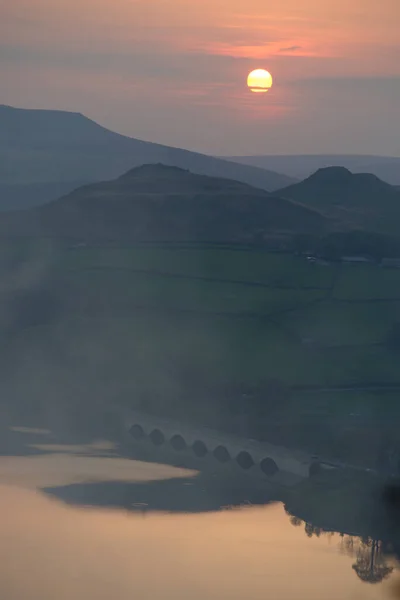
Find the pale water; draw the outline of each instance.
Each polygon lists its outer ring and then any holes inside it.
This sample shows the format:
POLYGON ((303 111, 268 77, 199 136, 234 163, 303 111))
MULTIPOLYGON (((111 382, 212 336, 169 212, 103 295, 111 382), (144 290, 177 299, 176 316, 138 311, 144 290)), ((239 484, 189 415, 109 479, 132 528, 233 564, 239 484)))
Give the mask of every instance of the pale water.
POLYGON ((361 549, 361 541, 333 534, 307 537, 303 523, 293 524, 280 503, 272 502, 264 505, 226 506, 221 510, 214 509, 216 499, 200 498, 212 494, 198 483, 190 485, 190 477, 196 479, 196 473, 167 466, 136 461, 114 456, 110 447, 102 444, 87 446, 59 446, 48 444, 44 435, 43 442, 37 449, 46 453, 30 456, 8 456, 0 458, 0 594, 1 600, 203 600, 304 600, 368 600, 394 597, 400 576, 394 563, 392 573, 379 584, 361 582, 353 568, 361 549))

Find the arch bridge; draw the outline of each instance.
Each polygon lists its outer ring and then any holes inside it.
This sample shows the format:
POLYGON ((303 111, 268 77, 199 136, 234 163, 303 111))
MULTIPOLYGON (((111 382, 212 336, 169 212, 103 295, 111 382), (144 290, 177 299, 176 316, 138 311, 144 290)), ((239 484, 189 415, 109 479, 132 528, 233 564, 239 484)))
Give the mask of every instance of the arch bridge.
POLYGON ((247 474, 257 478, 292 484, 302 479, 314 476, 324 468, 330 468, 316 457, 280 446, 236 436, 205 427, 197 428, 174 420, 159 418, 138 412, 130 412, 125 419, 125 435, 129 445, 150 450, 155 460, 168 460, 184 462, 186 467, 198 470, 216 470, 220 468, 239 474, 247 474))

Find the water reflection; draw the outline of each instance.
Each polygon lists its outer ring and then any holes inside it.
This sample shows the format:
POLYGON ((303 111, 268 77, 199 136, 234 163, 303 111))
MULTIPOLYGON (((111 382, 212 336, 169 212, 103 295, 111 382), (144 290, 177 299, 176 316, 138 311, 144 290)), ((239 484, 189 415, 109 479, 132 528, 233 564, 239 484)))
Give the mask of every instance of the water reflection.
MULTIPOLYGON (((362 538, 339 533, 340 540, 338 543, 338 547, 341 553, 356 559, 356 562, 352 566, 359 579, 367 583, 379 583, 390 576, 393 572, 396 564, 388 564, 392 551, 391 547, 382 541, 369 538, 362 538)), ((318 537, 325 536, 331 539, 338 536, 333 532, 324 532, 321 528, 305 522, 297 517, 292 516, 289 521, 292 525, 297 527, 304 526, 304 533, 310 538, 314 536, 318 537)))
POLYGON ((357 561, 352 567, 355 571, 360 579, 369 583, 376 583, 380 582, 393 572, 393 566, 388 566, 386 559, 383 553, 383 542, 376 540, 368 539, 361 541, 357 550, 357 561))
POLYGON ((200 473, 195 476, 187 477, 178 477, 154 481, 129 483, 120 481, 70 484, 66 486, 42 488, 44 492, 69 504, 97 507, 119 508, 129 510, 193 513, 216 511, 229 507, 251 505, 266 505, 280 497, 277 491, 267 487, 249 487, 248 481, 244 482, 216 477, 200 473))
POLYGON ((110 445, 77 443, 72 446, 61 445, 54 440, 35 439, 36 454, 0 457, 0 538, 6 552, 0 563, 0 596, 12 600, 59 600, 126 599, 192 598, 196 600, 241 600, 245 597, 256 600, 272 597, 276 600, 332 598, 374 600, 392 596, 397 575, 395 563, 390 557, 389 540, 348 529, 355 521, 347 515, 345 504, 337 512, 327 497, 324 503, 314 490, 293 491, 288 499, 285 491, 250 485, 250 479, 241 480, 221 477, 220 473, 201 473, 124 458, 110 445), (342 520, 343 527, 329 529, 328 517, 338 524, 342 520))
POLYGON ((343 557, 321 537, 306 538, 302 531, 292 527, 280 504, 197 514, 165 514, 149 512, 144 520, 136 513, 119 510, 97 509, 83 509, 52 500, 33 490, 10 486, 0 490, 0 512, 8 517, 1 522, 1 540, 7 547, 7 555, 0 565, 1 596, 10 600, 71 600, 85 600, 113 598, 124 600, 133 597, 139 599, 192 598, 196 600, 241 600, 245 598, 260 600, 270 596, 277 600, 334 598, 376 600, 390 594, 390 588, 385 581, 378 587, 360 589, 361 581, 353 576, 351 558, 343 557))
POLYGON ((342 553, 355 559, 352 565, 353 570, 361 581, 372 584, 380 583, 391 575, 399 567, 394 558, 400 559, 400 510, 396 502, 397 486, 378 485, 374 480, 357 480, 356 476, 350 482, 345 479, 333 486, 331 481, 320 481, 305 485, 305 489, 292 495, 286 508, 291 524, 295 527, 302 527, 307 537, 333 537, 337 531, 340 537, 339 549, 342 553), (310 520, 300 518, 298 514, 307 514, 310 520), (388 497, 387 489, 392 489, 388 497))

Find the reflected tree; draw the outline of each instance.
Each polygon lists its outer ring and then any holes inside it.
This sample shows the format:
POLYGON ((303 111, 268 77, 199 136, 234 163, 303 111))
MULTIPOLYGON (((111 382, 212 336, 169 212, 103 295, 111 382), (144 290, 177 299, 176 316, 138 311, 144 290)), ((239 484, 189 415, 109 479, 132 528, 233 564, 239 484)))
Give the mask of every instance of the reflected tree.
MULTIPOLYGON (((389 576, 393 572, 394 567, 387 564, 385 553, 391 548, 381 541, 371 538, 359 538, 342 533, 338 533, 341 539, 339 546, 342 553, 347 555, 356 557, 356 562, 351 566, 357 575, 362 581, 370 583, 379 583, 389 576)), ((331 536, 336 534, 330 532, 326 532, 321 528, 302 520, 286 511, 290 518, 290 523, 294 526, 301 526, 304 522, 304 530, 308 538, 315 536, 327 535, 331 536)))
POLYGON ((355 553, 355 546, 358 542, 358 538, 354 538, 353 536, 346 535, 342 533, 340 535, 341 538, 340 545, 339 545, 341 553, 345 554, 349 556, 353 557, 355 553))
POLYGON ((322 529, 313 525, 310 523, 306 522, 305 525, 305 532, 307 536, 311 538, 313 536, 320 537, 321 533, 322 533, 322 529))
POLYGON ((296 527, 300 526, 304 523, 304 530, 307 536, 310 537, 314 536, 319 537, 323 534, 326 535, 330 534, 332 532, 326 532, 320 527, 316 526, 309 522, 304 521, 300 518, 296 516, 291 514, 289 510, 285 507, 285 511, 289 518, 291 524, 296 527))
POLYGON ((299 518, 295 516, 291 516, 290 519, 290 523, 294 526, 301 526, 303 522, 302 519, 299 518))
POLYGON ((357 558, 356 562, 352 567, 362 581, 370 583, 379 583, 393 572, 393 568, 387 565, 382 549, 382 542, 368 538, 361 541, 357 551, 357 558))

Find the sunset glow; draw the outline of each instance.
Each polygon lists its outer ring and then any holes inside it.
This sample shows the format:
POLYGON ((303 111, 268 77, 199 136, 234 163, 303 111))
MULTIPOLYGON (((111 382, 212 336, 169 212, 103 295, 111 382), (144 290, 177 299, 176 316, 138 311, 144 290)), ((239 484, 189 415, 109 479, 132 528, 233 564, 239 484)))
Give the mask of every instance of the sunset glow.
POLYGON ((0 0, 0 33, 2 48, 0 53, 1 103, 10 105, 71 110, 84 113, 107 127, 135 137, 214 154, 229 154, 234 146, 238 154, 328 151, 349 153, 358 151, 360 139, 367 153, 399 153, 398 99, 400 91, 399 29, 400 7, 398 0, 353 0, 302 1, 286 0, 267 6, 263 0, 205 0, 201 3, 188 3, 183 0, 135 0, 122 0, 112 3, 108 0, 0 0), (249 88, 246 84, 247 73, 265 67, 275 78, 269 95, 255 83, 249 88), (273 150, 267 143, 263 126, 267 118, 269 139, 274 138, 273 150), (257 102, 251 88, 262 101, 257 102), (338 118, 342 125, 339 136, 338 118))

